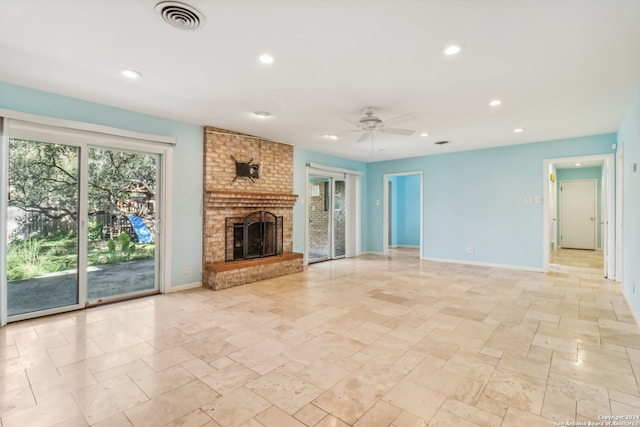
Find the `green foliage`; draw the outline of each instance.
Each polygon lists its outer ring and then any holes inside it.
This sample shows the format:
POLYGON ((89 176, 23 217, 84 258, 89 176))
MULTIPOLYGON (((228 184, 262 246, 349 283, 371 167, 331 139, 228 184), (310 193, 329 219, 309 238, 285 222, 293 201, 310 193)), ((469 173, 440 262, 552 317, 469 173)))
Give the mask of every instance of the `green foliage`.
MULTIPOLYGON (((79 151, 78 147, 18 139, 10 139, 9 144, 9 206, 15 206, 25 211, 43 214, 51 219, 76 218, 79 186, 79 151)), ((88 151, 89 161, 88 175, 89 179, 88 211, 90 216, 99 213, 109 213, 117 211, 117 202, 131 196, 126 189, 126 184, 135 181, 144 184, 151 192, 155 192, 156 169, 155 156, 93 148, 88 151)), ((102 228, 94 220, 90 226, 90 238, 101 238, 102 228)))
POLYGON ((9 143, 9 205, 18 207, 28 212, 39 212, 54 220, 67 217, 75 218, 77 214, 79 149, 77 147, 32 141, 11 139, 9 143))
POLYGON ((15 280, 36 275, 39 269, 40 259, 40 252, 41 242, 36 239, 29 239, 24 241, 17 241, 9 243, 7 249, 7 264, 8 268, 7 277, 8 280, 15 280))
POLYGON ((130 237, 127 233, 123 232, 122 231, 118 237, 121 247, 121 251, 124 253, 128 253, 128 250, 130 242, 130 237))
POLYGON ((88 225, 88 229, 89 239, 101 239, 103 236, 103 226, 97 221, 93 220, 89 220, 88 225))
MULTIPOLYGON (((43 238, 33 238, 22 241, 18 240, 10 242, 7 247, 7 280, 10 281, 30 278, 50 273, 68 270, 77 269, 77 242, 74 233, 60 233, 54 236, 43 238)), ((87 260, 89 266, 108 264, 116 264, 122 262, 135 260, 152 259, 155 255, 155 247, 153 243, 147 244, 128 244, 126 252, 117 251, 117 243, 113 240, 106 241, 99 239, 89 241, 87 260)))
POLYGON ((115 253, 116 248, 116 244, 114 240, 113 239, 109 239, 108 242, 108 250, 110 254, 114 255, 115 253))

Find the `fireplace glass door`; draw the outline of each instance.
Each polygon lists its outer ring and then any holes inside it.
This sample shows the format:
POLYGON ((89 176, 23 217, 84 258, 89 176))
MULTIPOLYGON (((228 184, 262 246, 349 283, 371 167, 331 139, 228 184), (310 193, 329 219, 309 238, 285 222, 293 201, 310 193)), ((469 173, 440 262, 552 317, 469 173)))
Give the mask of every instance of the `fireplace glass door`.
POLYGON ((324 175, 310 175, 308 185, 308 245, 307 258, 310 263, 345 257, 346 252, 346 211, 345 207, 346 191, 346 182, 344 178, 324 175))

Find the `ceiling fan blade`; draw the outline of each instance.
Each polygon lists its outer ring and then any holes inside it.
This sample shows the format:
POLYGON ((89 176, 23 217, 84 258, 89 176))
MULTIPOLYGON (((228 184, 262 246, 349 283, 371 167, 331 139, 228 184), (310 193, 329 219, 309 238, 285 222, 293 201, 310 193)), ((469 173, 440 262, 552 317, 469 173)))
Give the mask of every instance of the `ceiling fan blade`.
POLYGON ((356 142, 363 142, 368 138, 369 134, 369 132, 363 132, 358 138, 356 142))
POLYGON ((344 118, 341 119, 343 120, 358 128, 358 129, 362 129, 362 126, 358 123, 354 121, 344 118))
POLYGON ((380 132, 399 135, 409 136, 415 133, 415 130, 396 128, 382 128, 384 129, 380 129, 380 132))
POLYGON ((405 123, 411 121, 416 120, 416 116, 412 114, 403 114, 403 115, 384 121, 383 122, 384 126, 399 125, 397 124, 405 123))

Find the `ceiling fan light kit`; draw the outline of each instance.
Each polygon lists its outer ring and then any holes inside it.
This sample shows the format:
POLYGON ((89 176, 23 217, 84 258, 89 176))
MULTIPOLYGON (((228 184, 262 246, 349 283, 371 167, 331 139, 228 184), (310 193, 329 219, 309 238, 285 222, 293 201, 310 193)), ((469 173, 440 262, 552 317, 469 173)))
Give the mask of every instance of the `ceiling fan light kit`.
POLYGON ((362 109, 364 116, 356 122, 347 119, 343 119, 359 129, 348 132, 357 132, 361 131, 363 133, 355 140, 358 142, 362 142, 375 132, 377 132, 405 136, 409 136, 415 133, 415 130, 389 127, 391 125, 395 125, 414 120, 417 119, 411 114, 404 114, 385 121, 376 116, 374 107, 369 106, 362 109))

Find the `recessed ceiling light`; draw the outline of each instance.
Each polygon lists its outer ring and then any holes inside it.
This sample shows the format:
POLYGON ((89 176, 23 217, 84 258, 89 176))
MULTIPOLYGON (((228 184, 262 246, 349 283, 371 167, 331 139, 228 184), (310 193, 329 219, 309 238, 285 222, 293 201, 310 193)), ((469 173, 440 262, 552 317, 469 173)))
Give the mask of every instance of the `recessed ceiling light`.
POLYGON ((422 137, 428 137, 429 135, 429 133, 425 132, 423 132, 419 135, 422 137))
POLYGON ((525 131, 525 128, 523 128, 519 127, 521 128, 516 128, 512 131, 515 133, 521 133, 525 131))
POLYGON ((493 107, 501 105, 502 101, 498 99, 495 99, 491 101, 490 100, 489 105, 493 107))
POLYGON ((324 135, 324 137, 329 139, 336 140, 338 139, 338 136, 333 134, 328 134, 324 135))
POLYGON ((578 167, 582 166, 582 163, 578 162, 579 163, 575 163, 575 166, 578 167))
POLYGON ((121 75, 129 79, 137 79, 141 77, 141 73, 135 70, 131 69, 123 69, 119 71, 121 75))
POLYGON ((271 114, 269 112, 265 111, 257 111, 253 113, 256 116, 260 118, 266 118, 270 117, 271 114))
POLYGON ((268 54, 264 54, 259 57, 259 61, 264 64, 272 64, 274 61, 274 57, 268 54))
POLYGON ((443 53, 448 56, 450 56, 458 54, 462 49, 463 48, 459 45, 454 44, 447 47, 443 50, 443 53))

